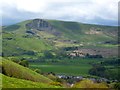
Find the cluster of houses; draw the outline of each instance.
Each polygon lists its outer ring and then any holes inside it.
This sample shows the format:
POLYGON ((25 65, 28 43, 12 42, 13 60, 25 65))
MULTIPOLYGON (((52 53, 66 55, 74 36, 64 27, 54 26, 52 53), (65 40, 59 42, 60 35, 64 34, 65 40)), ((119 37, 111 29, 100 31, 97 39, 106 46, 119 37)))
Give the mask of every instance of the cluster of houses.
POLYGON ((73 57, 79 57, 77 56, 81 57, 85 57, 87 55, 81 51, 76 50, 67 55, 73 57))

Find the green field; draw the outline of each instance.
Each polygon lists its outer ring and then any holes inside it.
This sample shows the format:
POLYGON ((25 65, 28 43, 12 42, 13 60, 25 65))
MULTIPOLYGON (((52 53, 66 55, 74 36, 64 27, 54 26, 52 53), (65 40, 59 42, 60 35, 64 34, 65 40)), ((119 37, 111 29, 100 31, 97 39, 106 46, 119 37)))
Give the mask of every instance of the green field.
POLYGON ((88 74, 89 69, 92 67, 91 63, 98 62, 99 62, 99 60, 93 59, 94 60, 88 59, 75 59, 71 60, 65 59, 66 60, 62 60, 58 62, 55 63, 47 62, 42 63, 44 62, 40 63, 42 62, 36 63, 30 63, 30 68, 35 69, 36 69, 36 68, 41 70, 41 72, 52 72, 58 74, 74 75, 82 75, 87 76, 88 74))
POLYGON ((87 75, 88 73, 89 68, 91 68, 91 66, 87 66, 87 67, 83 65, 79 66, 73 65, 56 65, 42 64, 37 65, 39 64, 33 64, 29 67, 34 68, 38 68, 45 72, 53 72, 58 74, 62 74, 75 75, 87 75))

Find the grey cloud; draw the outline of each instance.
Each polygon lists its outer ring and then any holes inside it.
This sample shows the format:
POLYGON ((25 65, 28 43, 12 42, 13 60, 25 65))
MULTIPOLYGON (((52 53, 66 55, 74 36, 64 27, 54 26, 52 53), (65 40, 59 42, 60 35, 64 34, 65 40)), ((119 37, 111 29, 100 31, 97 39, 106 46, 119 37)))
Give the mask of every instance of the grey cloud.
POLYGON ((42 11, 38 12, 29 12, 25 10, 21 10, 19 9, 15 6, 10 6, 6 7, 4 4, 5 7, 1 8, 3 9, 3 14, 2 19, 3 25, 7 25, 12 24, 25 20, 36 18, 53 19, 63 20, 68 21, 75 21, 79 22, 95 24, 112 25, 117 25, 117 19, 113 20, 109 18, 110 14, 112 18, 114 15, 111 14, 112 12, 106 9, 107 10, 103 10, 108 6, 102 7, 95 7, 91 8, 94 4, 94 3, 90 1, 92 0, 88 0, 88 2, 74 2, 71 0, 71 2, 60 2, 62 3, 56 2, 51 2, 47 4, 45 8, 40 8, 43 9, 42 11), (108 16, 108 19, 105 18, 108 16))

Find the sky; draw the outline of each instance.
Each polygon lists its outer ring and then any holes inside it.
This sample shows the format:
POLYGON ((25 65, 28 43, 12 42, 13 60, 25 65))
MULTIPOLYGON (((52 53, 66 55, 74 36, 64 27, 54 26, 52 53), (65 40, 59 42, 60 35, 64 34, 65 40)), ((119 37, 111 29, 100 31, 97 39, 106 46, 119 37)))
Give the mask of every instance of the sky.
POLYGON ((85 23, 94 24, 108 25, 115 26, 113 25, 118 25, 118 1, 120 0, 0 0, 0 14, 1 20, 3 25, 8 25, 20 22, 25 20, 38 18, 45 19, 51 19, 67 21, 72 21, 85 23))

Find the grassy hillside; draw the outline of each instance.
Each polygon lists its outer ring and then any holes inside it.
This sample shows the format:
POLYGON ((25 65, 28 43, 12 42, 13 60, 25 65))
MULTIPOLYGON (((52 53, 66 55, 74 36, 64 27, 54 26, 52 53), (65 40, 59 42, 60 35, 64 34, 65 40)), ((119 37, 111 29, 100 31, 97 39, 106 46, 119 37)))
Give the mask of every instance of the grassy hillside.
POLYGON ((36 39, 38 38, 32 36, 31 38, 25 38, 22 36, 6 32, 3 34, 3 52, 8 55, 12 53, 18 55, 21 54, 25 54, 22 52, 28 51, 39 52, 45 50, 49 50, 53 47, 51 45, 47 44, 44 40, 40 39, 36 39), (11 41, 10 39, 11 37, 11 41), (13 52, 14 50, 14 53, 13 52))
POLYGON ((113 35, 116 31, 117 33, 117 27, 111 26, 94 25, 92 24, 86 24, 75 22, 69 22, 53 20, 48 20, 48 22, 50 22, 56 29, 57 30, 58 30, 64 34, 66 36, 71 39, 82 41, 86 42, 90 41, 89 42, 95 41, 93 42, 99 41, 110 40, 114 40, 116 39, 112 37, 116 37, 113 35), (97 31, 96 30, 99 32, 104 32, 101 34, 85 34, 91 30, 97 31), (113 34, 110 34, 111 33, 113 34))
POLYGON ((24 67, 13 62, 12 61, 3 59, 2 61, 3 73, 8 76, 11 77, 15 77, 16 78, 28 80, 32 81, 45 83, 49 83, 53 82, 53 81, 45 77, 44 76, 37 73, 33 71, 28 68, 24 67))
MULTIPOLYGON (((30 30, 26 28, 26 24, 31 22, 34 20, 28 20, 9 26, 4 26, 3 29, 3 37, 2 35, 3 41, 3 48, 2 48, 4 56, 9 56, 27 55, 36 55, 36 53, 40 53, 46 50, 52 50, 59 47, 65 47, 80 46, 81 44, 85 46, 83 47, 93 46, 102 47, 106 46, 105 44, 104 46, 104 42, 117 42, 117 27, 111 26, 106 26, 96 25, 86 24, 75 22, 69 22, 53 20, 46 20, 47 23, 51 25, 51 26, 55 29, 51 31, 47 30, 41 30, 43 31, 32 29, 31 30, 31 32, 36 34, 26 33, 27 30, 30 30)), ((112 45, 112 47, 116 47, 116 45, 112 45)), ((109 45, 107 45, 108 46, 109 48, 109 45)))
POLYGON ((22 79, 19 79, 11 77, 6 76, 2 74, 0 74, 0 77, 2 77, 2 88, 61 88, 58 86, 54 86, 52 85, 39 82, 34 82, 22 79))
MULTIPOLYGON (((89 36, 90 41, 91 40, 98 38, 97 39, 98 41, 101 35, 101 38, 106 38, 107 40, 111 39, 109 40, 113 39, 114 40, 116 39, 113 37, 117 37, 114 35, 117 34, 117 27, 113 26, 108 26, 98 25, 90 24, 86 24, 75 22, 60 21, 56 20, 45 20, 49 23, 54 27, 56 31, 61 32, 65 37, 75 40, 81 40, 85 39, 87 40, 89 36), (90 31, 91 30, 100 32, 104 32, 101 34, 87 34, 85 33, 90 31), (95 36, 96 38, 94 38, 95 36), (81 38, 82 37, 84 38, 81 38)), ((3 27, 3 31, 13 32, 18 35, 25 35, 26 28, 25 25, 33 20, 28 20, 26 21, 25 21, 18 23, 14 25, 9 26, 5 26, 3 27)), ((47 33, 46 31, 45 33, 47 33)), ((50 33, 49 34, 50 36, 50 33)))
POLYGON ((48 78, 40 74, 36 73, 36 72, 31 70, 31 69, 24 67, 18 64, 11 61, 12 60, 6 60, 5 58, 1 58, 0 56, 0 59, 2 59, 2 61, 0 61, 0 68, 2 68, 2 73, 0 73, 0 82, 3 82, 2 83, 2 85, 1 87, 1 83, 0 84, 0 87, 5 88, 60 88, 63 87, 54 83, 57 83, 48 78))

